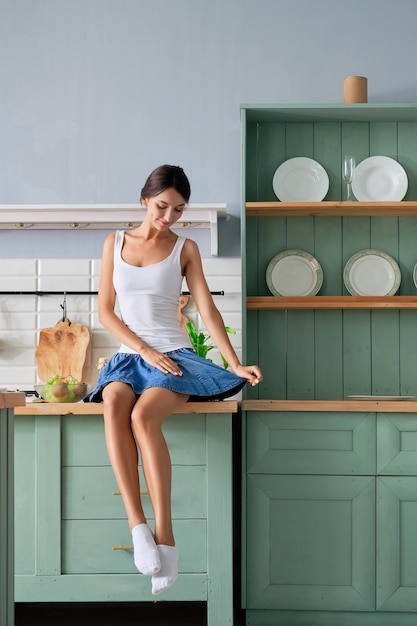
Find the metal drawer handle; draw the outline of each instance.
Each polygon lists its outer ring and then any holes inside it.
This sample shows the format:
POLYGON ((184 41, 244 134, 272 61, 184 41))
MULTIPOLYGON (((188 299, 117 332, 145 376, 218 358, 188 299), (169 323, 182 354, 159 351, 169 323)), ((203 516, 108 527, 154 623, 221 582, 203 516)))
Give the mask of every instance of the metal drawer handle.
POLYGON ((133 546, 125 545, 119 545, 118 546, 114 546, 113 545, 112 550, 133 550, 133 546))

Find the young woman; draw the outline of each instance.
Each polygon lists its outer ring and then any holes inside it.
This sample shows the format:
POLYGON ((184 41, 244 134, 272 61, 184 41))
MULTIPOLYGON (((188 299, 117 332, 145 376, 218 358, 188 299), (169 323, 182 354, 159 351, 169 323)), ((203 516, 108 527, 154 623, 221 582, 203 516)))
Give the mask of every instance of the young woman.
POLYGON ((152 594, 158 594, 173 584, 178 576, 178 556, 173 535, 171 513, 171 461, 161 426, 166 418, 188 399, 213 400, 233 396, 248 382, 254 386, 263 379, 258 365, 246 366, 241 364, 230 342, 221 316, 213 301, 203 274, 200 253, 194 241, 175 235, 171 228, 182 215, 190 196, 189 181, 180 166, 162 165, 150 174, 141 192, 141 201, 147 208, 146 216, 140 227, 128 232, 118 231, 109 235, 104 243, 98 301, 100 322, 122 345, 102 369, 95 389, 86 400, 104 403, 105 437, 110 460, 121 493, 133 539, 135 565, 139 571, 152 576, 152 594), (212 339, 229 364, 231 372, 195 355, 188 336, 177 319, 177 310, 184 276, 192 297, 212 339), (147 524, 140 498, 137 445, 140 449, 143 468, 155 518, 154 534, 147 524), (121 315, 115 313, 116 297, 121 315))

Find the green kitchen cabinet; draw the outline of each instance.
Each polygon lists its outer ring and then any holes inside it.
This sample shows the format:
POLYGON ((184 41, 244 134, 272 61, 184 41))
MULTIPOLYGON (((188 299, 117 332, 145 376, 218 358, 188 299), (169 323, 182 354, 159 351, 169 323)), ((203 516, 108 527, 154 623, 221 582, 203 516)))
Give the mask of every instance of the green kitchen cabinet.
POLYGON ((242 296, 244 361, 262 366, 264 383, 246 389, 243 404, 243 489, 242 598, 247 625, 300 626, 399 626, 415 624, 417 601, 417 540, 413 531, 417 524, 417 402, 389 401, 394 396, 417 396, 417 293, 414 277, 417 254, 417 104, 383 105, 242 105, 242 296), (354 154, 357 163, 370 156, 383 155, 397 160, 407 172, 408 189, 402 202, 345 202, 345 186, 340 176, 343 154, 354 154), (353 253, 370 248, 382 250, 396 259, 402 276, 399 291, 395 296, 351 296, 344 285, 344 267, 353 253), (266 278, 269 262, 284 250, 302 250, 316 257, 323 269, 323 283, 318 295, 293 297, 271 295, 266 278), (277 167, 292 157, 311 157, 323 165, 329 177, 329 191, 322 202, 279 202, 271 184, 277 167), (366 396, 370 401, 350 400, 348 396, 366 396))
POLYGON ((14 533, 13 524, 14 517, 12 504, 13 500, 13 412, 11 408, 1 407, 0 412, 0 622, 6 626, 14 626, 14 606, 13 602, 14 580, 13 553, 12 549, 14 533))
POLYGON ((340 413, 326 409, 303 411, 246 410, 247 440, 246 448, 245 511, 246 540, 244 546, 246 576, 244 586, 247 624, 328 624, 371 625, 414 624, 417 599, 417 489, 417 411, 414 402, 408 404, 415 412, 402 413, 351 411, 347 400, 339 403, 340 413), (361 453, 367 448, 369 452, 368 458, 361 453))
MULTIPOLYGON (((65 405, 68 409, 59 414, 60 405, 38 405, 34 408, 29 405, 18 411, 15 420, 15 596, 16 602, 151 602, 155 599, 151 594, 150 577, 139 574, 134 565, 130 534, 123 505, 108 458, 104 437, 102 409, 99 405, 76 405, 78 413, 71 414, 75 405, 65 405)), ((182 413, 173 414, 164 426, 173 466, 172 506, 174 530, 179 551, 179 577, 174 586, 165 592, 163 601, 207 601, 208 625, 233 624, 232 470, 231 421, 237 406, 235 402, 187 404, 182 413)), ((142 483, 144 508, 152 527, 153 515, 143 476, 142 483)))
POLYGON ((25 395, 21 392, 0 392, 0 622, 1 626, 14 626, 14 556, 13 552, 14 538, 14 508, 13 504, 14 480, 14 408, 25 403, 25 395))

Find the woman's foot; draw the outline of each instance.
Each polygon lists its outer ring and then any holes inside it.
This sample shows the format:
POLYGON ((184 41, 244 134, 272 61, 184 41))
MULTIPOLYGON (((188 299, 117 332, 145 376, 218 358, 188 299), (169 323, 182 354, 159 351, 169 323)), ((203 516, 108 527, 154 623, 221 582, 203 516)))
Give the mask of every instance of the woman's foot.
POLYGON ((134 562, 137 569, 143 574, 150 575, 157 573, 161 567, 161 562, 159 552, 154 540, 152 533, 147 524, 139 524, 132 529, 132 536, 134 548, 134 562))
POLYGON ((152 594, 157 595, 170 587, 176 580, 178 576, 178 553, 176 547, 164 545, 157 545, 160 558, 161 566, 160 570, 152 576, 152 594))

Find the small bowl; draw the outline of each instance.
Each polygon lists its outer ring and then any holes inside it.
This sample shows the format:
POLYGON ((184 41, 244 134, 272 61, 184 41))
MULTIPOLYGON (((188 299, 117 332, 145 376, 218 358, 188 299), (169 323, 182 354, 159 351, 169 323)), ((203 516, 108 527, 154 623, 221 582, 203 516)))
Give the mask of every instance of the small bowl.
POLYGON ((51 384, 49 383, 35 384, 34 388, 39 397, 43 399, 44 401, 54 403, 73 403, 81 401, 91 392, 94 387, 94 385, 83 383, 77 383, 73 384, 64 381, 51 384))

